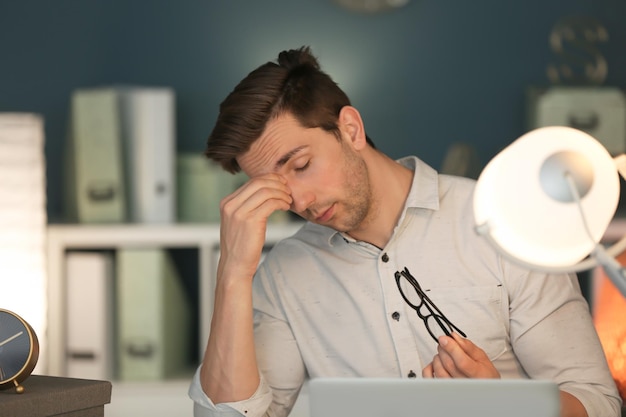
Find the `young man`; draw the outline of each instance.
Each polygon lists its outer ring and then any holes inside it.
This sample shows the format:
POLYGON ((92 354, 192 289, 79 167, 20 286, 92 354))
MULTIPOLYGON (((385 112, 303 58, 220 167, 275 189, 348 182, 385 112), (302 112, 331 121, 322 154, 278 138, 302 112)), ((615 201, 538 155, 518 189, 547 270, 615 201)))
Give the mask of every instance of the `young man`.
POLYGON ((554 276, 528 271, 503 259, 474 232, 472 209, 473 180, 441 175, 414 156, 395 161, 376 149, 366 134, 362 119, 342 90, 322 71, 308 48, 281 52, 277 63, 267 63, 249 74, 222 103, 218 119, 208 141, 207 155, 231 172, 244 171, 251 180, 221 202, 221 247, 211 331, 205 356, 190 388, 197 416, 287 416, 306 378, 330 376, 457 378, 534 378, 555 380, 561 388, 562 416, 618 416, 620 401, 575 276, 554 276), (308 221, 298 233, 274 246, 258 270, 269 215, 278 210, 291 210, 308 221))

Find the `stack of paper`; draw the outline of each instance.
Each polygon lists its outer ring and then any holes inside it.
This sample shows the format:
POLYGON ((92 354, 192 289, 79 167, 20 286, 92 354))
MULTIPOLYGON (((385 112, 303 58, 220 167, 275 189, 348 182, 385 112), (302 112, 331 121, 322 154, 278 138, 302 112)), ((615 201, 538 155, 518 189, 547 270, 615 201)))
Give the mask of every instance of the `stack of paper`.
POLYGON ((44 335, 46 305, 45 288, 45 230, 46 225, 44 156, 43 149, 44 142, 43 121, 38 115, 15 113, 0 113, 0 264, 2 268, 2 289, 0 293, 0 307, 14 311, 30 323, 37 334, 44 335))

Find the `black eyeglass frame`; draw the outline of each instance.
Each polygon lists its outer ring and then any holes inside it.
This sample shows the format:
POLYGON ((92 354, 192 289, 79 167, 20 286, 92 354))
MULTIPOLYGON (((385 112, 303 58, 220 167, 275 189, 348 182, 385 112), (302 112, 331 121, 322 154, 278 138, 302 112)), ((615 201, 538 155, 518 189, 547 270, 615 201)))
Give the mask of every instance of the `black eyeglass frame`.
POLYGON ((467 337, 465 333, 450 321, 439 309, 423 290, 417 280, 411 274, 406 266, 402 271, 396 271, 395 276, 396 282, 400 293, 405 302, 416 312, 418 316, 423 322, 428 332, 436 343, 438 343, 438 339, 431 329, 428 323, 429 318, 433 317, 446 336, 451 336, 450 328, 464 337, 467 337), (411 302, 405 294, 400 282, 403 277, 412 285, 420 299, 420 304, 416 305, 411 302), (420 310, 423 305, 431 313, 427 315, 422 314, 420 310))

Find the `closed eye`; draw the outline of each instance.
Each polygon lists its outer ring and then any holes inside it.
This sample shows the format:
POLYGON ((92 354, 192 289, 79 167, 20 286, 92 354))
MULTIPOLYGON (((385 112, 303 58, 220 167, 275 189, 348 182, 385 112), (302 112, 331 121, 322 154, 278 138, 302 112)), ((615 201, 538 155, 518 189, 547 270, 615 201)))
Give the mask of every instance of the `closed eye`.
POLYGON ((308 160, 303 166, 294 168, 294 169, 296 172, 300 172, 304 171, 308 168, 310 164, 310 160, 308 160))

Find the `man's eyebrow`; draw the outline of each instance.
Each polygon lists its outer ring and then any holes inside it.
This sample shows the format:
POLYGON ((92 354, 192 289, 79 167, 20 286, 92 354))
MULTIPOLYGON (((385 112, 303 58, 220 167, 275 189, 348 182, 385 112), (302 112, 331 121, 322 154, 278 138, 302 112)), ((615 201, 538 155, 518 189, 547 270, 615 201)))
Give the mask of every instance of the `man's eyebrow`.
POLYGON ((276 162, 275 166, 275 170, 279 169, 283 166, 295 155, 305 148, 306 148, 306 145, 302 145, 293 149, 285 154, 276 162))

